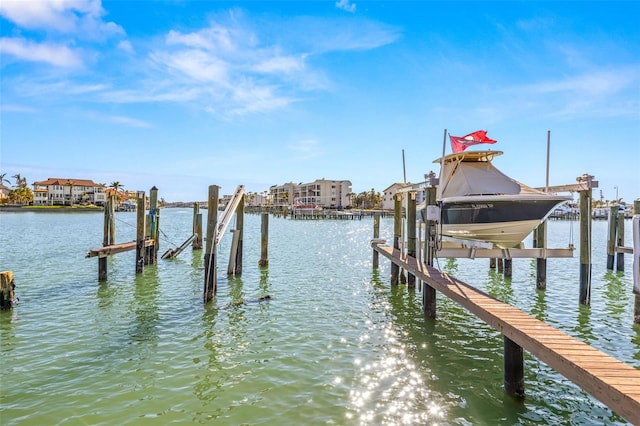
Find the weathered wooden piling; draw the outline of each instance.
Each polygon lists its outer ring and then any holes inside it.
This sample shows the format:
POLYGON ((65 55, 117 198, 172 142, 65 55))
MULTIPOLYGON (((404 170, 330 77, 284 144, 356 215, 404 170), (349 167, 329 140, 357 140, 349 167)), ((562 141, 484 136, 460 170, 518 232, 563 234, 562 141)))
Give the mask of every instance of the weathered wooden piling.
POLYGON ((504 266, 504 277, 512 277, 512 259, 510 258, 505 258, 504 260, 503 258, 504 266))
POLYGON ((0 274, 0 310, 7 310, 12 308, 15 300, 15 284, 12 271, 2 271, 0 274))
POLYGON ((238 240, 236 245, 234 263, 234 268, 233 273, 238 276, 242 274, 243 245, 244 225, 244 211, 246 195, 243 194, 235 210, 236 212, 236 232, 238 235, 238 240))
POLYGON ((146 196, 145 191, 137 191, 137 210, 136 233, 136 254, 135 263, 136 267, 135 269, 137 274, 143 272, 145 255, 146 250, 145 247, 145 229, 146 231, 145 220, 146 196))
POLYGON ((260 259, 258 264, 262 267, 268 265, 268 234, 269 214, 264 211, 261 215, 261 254, 260 259))
MULTIPOLYGON (((373 237, 374 239, 378 239, 380 235, 380 216, 379 214, 375 214, 373 220, 374 225, 373 232, 373 237)), ((377 251, 373 250, 373 258, 372 260, 373 268, 376 269, 379 267, 379 254, 377 251)))
POLYGON ((147 216, 147 228, 148 230, 146 235, 154 241, 154 243, 146 248, 144 263, 145 265, 152 264, 157 264, 157 255, 159 248, 159 230, 160 210, 158 207, 158 189, 154 186, 150 189, 149 200, 149 212, 147 216))
POLYGON ((634 296, 634 323, 640 324, 640 200, 636 200, 634 203, 634 216, 632 220, 633 260, 633 281, 634 285, 633 290, 634 296))
MULTIPOLYGON (((617 222, 617 232, 616 247, 624 247, 625 229, 625 218, 623 214, 619 214, 617 222)), ((625 270, 624 263, 624 252, 617 250, 616 263, 616 270, 621 272, 625 270)))
POLYGON ((614 270, 614 264, 616 249, 617 238, 616 237, 618 214, 618 206, 610 206, 608 216, 607 248, 607 260, 606 264, 608 270, 614 270))
MULTIPOLYGON (((423 218, 425 222, 425 263, 429 266, 433 266, 437 243, 437 231, 436 233, 437 222, 432 218, 430 218, 426 210, 423 218)), ((436 318, 436 290, 428 282, 422 281, 422 291, 423 311, 426 318, 436 318)), ((429 177, 431 178, 431 186, 427 187, 425 192, 426 198, 425 209, 436 204, 436 197, 435 176, 432 172, 429 177)))
POLYGON ((579 207, 580 211, 580 278, 579 303, 587 305, 590 304, 591 268, 591 227, 592 195, 592 189, 588 189, 579 191, 580 197, 579 207))
MULTIPOLYGON (((114 196, 108 196, 104 209, 103 241, 103 246, 109 246, 115 244, 115 200, 114 196)), ((107 255, 101 255, 98 259, 98 281, 106 281, 108 276, 107 259, 108 259, 107 255)))
POLYGON ((192 249, 197 250, 202 249, 203 245, 202 232, 202 215, 199 211, 199 203, 195 202, 193 206, 193 232, 196 236, 192 243, 192 249))
POLYGON ((504 388, 507 394, 520 399, 524 398, 525 393, 524 380, 524 353, 523 348, 506 336, 503 336, 504 344, 504 388))
MULTIPOLYGON (((394 225, 393 248, 398 250, 400 247, 400 242, 402 235, 402 196, 399 192, 393 195, 394 199, 394 225)), ((399 282, 400 269, 398 265, 392 262, 391 269, 391 285, 397 285, 399 282)))
POLYGON ((206 245, 204 257, 204 287, 203 298, 205 303, 211 301, 216 293, 217 289, 217 246, 215 242, 217 235, 218 210, 219 202, 218 194, 219 192, 219 186, 209 185, 208 202, 207 227, 206 245))
MULTIPOLYGON (((536 258, 536 288, 540 290, 546 289, 547 262, 546 258, 536 258)), ((547 223, 548 222, 544 221, 537 227, 534 236, 534 243, 536 248, 546 248, 546 231, 547 223)))
MULTIPOLYGON (((416 191, 411 191, 407 193, 407 207, 406 211, 407 217, 407 255, 416 259, 416 191)), ((407 272, 407 284, 409 288, 414 288, 416 279, 414 274, 407 272)))

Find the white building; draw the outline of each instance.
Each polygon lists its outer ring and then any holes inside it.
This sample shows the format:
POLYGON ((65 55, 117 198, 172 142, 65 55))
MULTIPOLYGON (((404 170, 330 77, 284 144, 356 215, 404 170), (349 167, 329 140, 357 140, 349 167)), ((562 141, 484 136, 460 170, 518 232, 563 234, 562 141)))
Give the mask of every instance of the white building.
POLYGON ((95 183, 91 180, 83 179, 57 178, 49 178, 46 180, 33 183, 34 191, 34 205, 65 205, 82 204, 84 203, 98 205, 104 205, 106 200, 105 185, 95 183))

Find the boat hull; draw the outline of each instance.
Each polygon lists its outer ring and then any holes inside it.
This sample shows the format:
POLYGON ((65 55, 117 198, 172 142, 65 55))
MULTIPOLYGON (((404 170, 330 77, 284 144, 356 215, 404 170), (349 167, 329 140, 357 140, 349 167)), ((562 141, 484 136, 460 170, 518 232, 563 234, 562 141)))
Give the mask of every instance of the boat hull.
POLYGON ((469 199, 465 197, 456 197, 458 200, 442 200, 441 213, 442 234, 454 238, 486 242, 490 242, 498 247, 505 248, 516 247, 560 204, 566 201, 566 197, 529 197, 521 199, 508 199, 502 200, 494 198, 482 199, 469 199))

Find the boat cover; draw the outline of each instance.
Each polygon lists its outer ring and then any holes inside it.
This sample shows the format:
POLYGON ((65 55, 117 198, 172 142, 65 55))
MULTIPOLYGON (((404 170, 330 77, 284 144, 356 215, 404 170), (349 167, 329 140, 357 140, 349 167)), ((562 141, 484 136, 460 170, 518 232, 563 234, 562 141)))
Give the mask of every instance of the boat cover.
POLYGON ((527 186, 509 177, 493 166, 490 161, 466 161, 462 160, 446 163, 444 166, 444 172, 440 181, 446 184, 438 186, 438 199, 453 197, 485 195, 542 194, 542 192, 527 186))

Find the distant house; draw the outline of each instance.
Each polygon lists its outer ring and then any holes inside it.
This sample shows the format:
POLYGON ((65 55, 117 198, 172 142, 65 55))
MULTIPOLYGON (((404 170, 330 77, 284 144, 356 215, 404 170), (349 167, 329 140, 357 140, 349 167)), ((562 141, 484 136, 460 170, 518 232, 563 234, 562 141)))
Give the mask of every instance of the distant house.
POLYGON ((396 182, 386 188, 383 192, 382 208, 386 210, 393 210, 395 206, 393 197, 398 191, 403 189, 406 190, 410 188, 416 191, 416 204, 424 203, 425 197, 425 184, 423 183, 416 184, 408 183, 400 183, 396 182))
POLYGON ((10 191, 11 191, 10 188, 9 188, 3 184, 0 184, 0 203, 5 202, 6 202, 6 199, 8 199, 10 191))
POLYGON ((102 206, 106 200, 105 185, 95 183, 91 180, 83 179, 61 178, 49 178, 46 180, 33 183, 34 200, 33 205, 63 205, 86 204, 92 204, 102 206))

